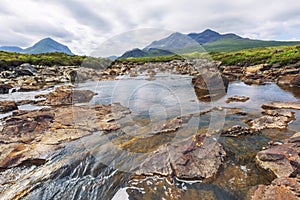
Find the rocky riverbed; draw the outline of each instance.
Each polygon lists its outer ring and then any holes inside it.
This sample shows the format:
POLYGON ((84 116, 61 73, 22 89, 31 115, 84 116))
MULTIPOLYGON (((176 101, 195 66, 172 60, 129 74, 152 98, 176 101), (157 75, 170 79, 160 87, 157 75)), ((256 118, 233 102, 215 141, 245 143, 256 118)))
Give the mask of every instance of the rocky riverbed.
POLYGON ((0 114, 1 118, 0 129, 0 195, 5 199, 160 199, 283 199, 299 199, 299 174, 300 170, 299 145, 300 120, 297 64, 280 68, 275 65, 262 65, 242 67, 226 66, 206 60, 194 60, 190 61, 173 61, 165 63, 117 63, 97 70, 73 66, 61 66, 47 67, 24 64, 13 69, 0 72, 0 87, 1 97, 0 114))

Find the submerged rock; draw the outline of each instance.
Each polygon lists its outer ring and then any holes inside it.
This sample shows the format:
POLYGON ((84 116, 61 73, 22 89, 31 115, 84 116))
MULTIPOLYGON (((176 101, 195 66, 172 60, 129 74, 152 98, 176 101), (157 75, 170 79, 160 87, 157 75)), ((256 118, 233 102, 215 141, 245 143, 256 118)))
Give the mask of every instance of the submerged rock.
POLYGON ((221 131, 221 135, 227 137, 237 137, 247 135, 251 135, 255 133, 256 132, 246 127, 241 126, 237 125, 235 126, 234 126, 224 131, 221 131))

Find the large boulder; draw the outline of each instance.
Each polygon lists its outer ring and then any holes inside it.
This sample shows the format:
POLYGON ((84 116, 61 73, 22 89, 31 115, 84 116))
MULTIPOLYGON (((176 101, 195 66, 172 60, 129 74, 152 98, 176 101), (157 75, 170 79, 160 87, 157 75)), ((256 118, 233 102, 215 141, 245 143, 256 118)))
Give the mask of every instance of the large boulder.
POLYGON ((27 75, 28 76, 32 76, 37 72, 36 68, 28 63, 25 63, 21 65, 16 68, 15 70, 18 76, 23 76, 27 75))
POLYGON ((54 106, 63 105, 68 105, 78 103, 88 103, 92 99, 95 94, 94 92, 87 90, 73 90, 72 87, 64 86, 60 86, 62 87, 58 87, 52 92, 51 92, 45 96, 46 100, 44 101, 39 102, 39 105, 50 105, 54 106))
POLYGON ((195 76, 192 80, 197 97, 202 101, 215 100, 220 98, 226 95, 229 83, 229 81, 225 76, 218 74, 220 73, 206 72, 208 73, 204 73, 201 75, 195 76))

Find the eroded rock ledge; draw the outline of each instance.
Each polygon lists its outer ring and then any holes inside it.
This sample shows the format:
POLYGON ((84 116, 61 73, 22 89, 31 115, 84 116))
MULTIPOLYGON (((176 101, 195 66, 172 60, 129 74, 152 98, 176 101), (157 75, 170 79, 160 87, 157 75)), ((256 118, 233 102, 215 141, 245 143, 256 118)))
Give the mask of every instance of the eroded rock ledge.
POLYGON ((65 142, 75 140, 98 131, 107 131, 116 130, 120 128, 117 120, 126 116, 130 111, 119 104, 112 104, 110 105, 82 106, 64 106, 57 108, 46 108, 35 111, 15 111, 12 116, 10 116, 4 119, 3 125, 0 136, 0 147, 1 151, 0 160, 0 168, 8 168, 20 165, 22 163, 29 160, 46 159, 50 154, 49 152, 62 146, 59 146, 65 142))

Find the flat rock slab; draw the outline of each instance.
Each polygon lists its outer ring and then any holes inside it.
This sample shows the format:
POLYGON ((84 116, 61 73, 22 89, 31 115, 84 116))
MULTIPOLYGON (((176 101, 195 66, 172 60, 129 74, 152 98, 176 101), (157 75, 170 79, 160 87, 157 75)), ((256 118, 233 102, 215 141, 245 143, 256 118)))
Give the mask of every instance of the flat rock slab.
POLYGON ((300 183, 299 178, 290 178, 284 177, 286 178, 278 178, 272 181, 271 185, 265 186, 267 185, 259 185, 252 188, 249 192, 246 199, 257 200, 287 200, 299 200, 300 194, 300 183))
POLYGON ((249 125, 251 129, 258 131, 265 129, 285 129, 288 125, 289 122, 293 120, 293 118, 291 118, 284 116, 271 116, 265 115, 267 116, 262 116, 258 118, 251 120, 247 122, 249 125))
POLYGON ((262 107, 264 109, 293 109, 300 110, 300 101, 296 101, 298 102, 274 102, 263 104, 262 107))
POLYGON ((278 177, 287 177, 293 174, 298 173, 299 173, 300 167, 300 156, 299 158, 300 148, 299 143, 288 143, 284 144, 275 146, 271 146, 269 149, 261 151, 257 154, 256 159, 259 166, 263 168, 263 169, 270 170, 278 177))
POLYGON ((129 109, 118 104, 112 104, 110 105, 82 106, 65 106, 57 108, 46 108, 34 111, 15 111, 13 115, 5 118, 0 133, 0 149, 2 153, 0 155, 0 168, 8 168, 19 165, 27 160, 35 160, 40 158, 39 154, 36 153, 44 149, 43 152, 47 152, 47 150, 58 147, 65 142, 75 140, 98 131, 103 131, 105 132, 119 129, 120 127, 117 121, 130 113, 129 109))
POLYGON ((266 115, 272 116, 276 116, 276 117, 280 116, 284 116, 290 118, 295 118, 295 113, 293 112, 288 111, 284 110, 264 110, 262 113, 266 115))
POLYGON ((139 168, 136 172, 137 175, 153 175, 170 176, 174 175, 180 179, 193 180, 201 180, 214 177, 218 171, 223 161, 226 154, 221 145, 207 138, 194 136, 183 141, 164 145, 154 152, 150 154, 148 158, 142 163, 139 168))
POLYGON ((226 100, 226 103, 235 102, 245 102, 249 100, 251 98, 244 96, 236 96, 238 95, 230 97, 226 100))

